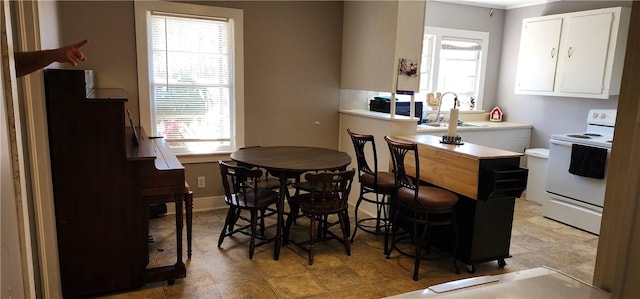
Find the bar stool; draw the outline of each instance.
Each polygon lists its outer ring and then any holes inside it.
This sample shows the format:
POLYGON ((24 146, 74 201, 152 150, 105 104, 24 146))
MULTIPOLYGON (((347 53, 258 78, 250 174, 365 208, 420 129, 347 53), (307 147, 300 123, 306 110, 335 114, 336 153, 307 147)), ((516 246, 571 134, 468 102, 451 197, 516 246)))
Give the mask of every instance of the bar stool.
MULTIPOLYGON (((455 273, 460 273, 456 262, 458 233, 456 222, 455 207, 459 199, 455 193, 438 187, 420 185, 420 165, 417 144, 392 139, 388 136, 384 136, 385 140, 388 144, 392 158, 396 189, 393 195, 392 202, 393 218, 391 232, 391 245, 387 254, 388 259, 394 248, 404 255, 415 257, 413 279, 417 282, 420 262, 424 256, 423 251, 430 252, 430 233, 433 226, 451 226, 453 233, 453 242, 452 251, 455 273), (399 220, 406 222, 409 229, 405 229, 415 246, 415 252, 411 254, 404 253, 396 247, 397 233, 400 225, 399 220), (415 162, 415 178, 409 177, 405 167, 405 158, 408 152, 413 152, 413 157, 409 156, 409 162, 415 162), (423 227, 419 233, 419 226, 423 227)), ((388 243, 388 235, 385 235, 385 243, 388 243)))
MULTIPOLYGON (((358 134, 347 128, 347 132, 350 136, 354 146, 356 158, 358 166, 358 174, 360 185, 360 193, 355 208, 355 225, 351 241, 353 242, 357 231, 359 229, 369 233, 379 234, 383 234, 382 228, 386 227, 386 223, 389 219, 389 207, 390 203, 389 199, 395 187, 395 179, 393 173, 387 172, 378 172, 377 155, 375 143, 373 135, 358 134), (358 215, 359 207, 363 201, 371 203, 376 205, 376 217, 370 217, 359 219, 358 215), (372 158, 373 162, 373 169, 370 167, 365 154, 365 149, 370 143, 373 154, 372 158), (375 221, 375 225, 366 224, 371 221, 375 221), (370 197, 369 194, 375 194, 375 198, 370 197)), ((386 254, 388 250, 385 243, 384 253, 386 254)))

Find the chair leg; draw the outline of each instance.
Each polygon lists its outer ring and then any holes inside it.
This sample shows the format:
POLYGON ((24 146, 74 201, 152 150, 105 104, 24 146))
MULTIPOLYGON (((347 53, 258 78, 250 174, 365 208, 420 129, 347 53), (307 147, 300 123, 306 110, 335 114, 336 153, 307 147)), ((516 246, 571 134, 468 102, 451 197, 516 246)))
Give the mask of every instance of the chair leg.
POLYGON ((289 204, 290 208, 290 212, 288 216, 286 221, 286 225, 284 230, 283 243, 288 243, 289 239, 289 234, 291 226, 295 223, 296 218, 299 212, 299 205, 290 201, 289 204))
POLYGON ((266 210, 261 210, 260 213, 261 213, 260 220, 260 236, 264 236, 265 228, 265 219, 264 221, 265 215, 266 210))
POLYGON ((418 275, 419 269, 420 259, 422 255, 422 242, 424 239, 419 237, 423 237, 422 234, 418 235, 417 230, 417 222, 414 221, 412 225, 413 229, 412 228, 413 233, 412 237, 414 244, 415 256, 414 261, 414 265, 413 280, 416 281, 418 280, 418 275))
POLYGON ((384 248, 386 256, 388 260, 392 251, 395 246, 395 243, 396 233, 399 228, 397 224, 397 223, 399 212, 398 208, 396 206, 394 213, 394 218, 392 222, 391 222, 387 225, 388 229, 385 233, 385 243, 384 248), (390 247, 389 245, 389 238, 391 242, 391 243, 390 247))
POLYGON ((416 281, 418 280, 419 269, 420 263, 422 256, 422 245, 424 241, 428 231, 429 227, 425 222, 425 224, 420 235, 420 237, 418 237, 417 232, 417 224, 414 223, 414 235, 416 248, 415 249, 415 258, 414 265, 413 280, 416 281))
MULTIPOLYGON (((293 197, 298 197, 300 194, 300 190, 297 185, 299 185, 301 181, 300 180, 300 176, 297 176, 294 181, 295 186, 294 191, 293 197)), ((292 197, 287 187, 284 193, 288 203, 289 203, 290 207, 289 217, 292 213, 291 200, 292 197)), ((300 213, 296 213, 294 214, 293 223, 297 225, 297 218, 301 216, 303 216, 298 214, 300 213)))
POLYGON ((354 215, 354 230, 350 241, 353 242, 359 226, 358 217, 358 215, 359 207, 363 199, 363 191, 361 186, 360 195, 355 206, 354 215))
POLYGON ((451 225, 453 226, 454 234, 454 245, 452 251, 453 260, 455 272, 456 274, 460 274, 460 271, 458 267, 457 260, 458 239, 458 228, 455 219, 456 216, 454 211, 452 218, 453 216, 453 219, 451 225))
POLYGON ((221 231, 220 236, 218 242, 218 246, 219 248, 222 244, 227 233, 227 232, 228 227, 229 229, 230 223, 235 214, 235 210, 233 207, 229 207, 229 210, 226 217, 222 232, 221 231))
POLYGON ((328 215, 322 215, 320 216, 319 217, 320 222, 319 220, 317 227, 318 237, 321 239, 326 239, 327 237, 327 231, 329 227, 328 215))
POLYGON ((351 255, 351 251, 349 238, 348 225, 348 213, 346 210, 343 212, 338 213, 340 224, 343 235, 343 243, 345 247, 346 253, 349 257, 351 255))
POLYGON ((381 230, 382 215, 384 214, 383 207, 384 209, 384 203, 385 195, 382 195, 382 201, 380 198, 380 194, 376 192, 376 226, 375 231, 379 233, 381 230))
POLYGON ((251 224, 250 222, 251 230, 251 235, 249 251, 249 258, 252 259, 254 252, 255 246, 255 242, 257 230, 257 215, 258 211, 256 210, 250 210, 251 218, 251 224))
POLYGON ((386 223, 390 221, 390 216, 391 218, 390 211, 390 203, 386 201, 390 200, 390 195, 384 194, 383 193, 381 202, 379 204, 381 207, 381 216, 379 216, 380 222, 382 222, 381 228, 382 227, 386 229, 386 223))
POLYGON ((228 231, 233 231, 236 223, 240 216, 242 211, 240 210, 242 209, 235 209, 235 213, 234 213, 232 218, 228 225, 229 225, 228 231))
POLYGON ((190 191, 185 194, 185 202, 186 214, 187 248, 187 256, 190 260, 192 256, 192 239, 193 205, 193 193, 194 192, 190 191))
MULTIPOLYGON (((348 211, 345 211, 346 218, 345 216, 345 218, 347 238, 349 238, 349 237, 351 234, 350 218, 348 214, 348 211)), ((355 228, 354 229, 355 231, 355 228)))
POLYGON ((310 237, 308 255, 308 260, 309 266, 313 264, 315 246, 316 232, 316 216, 314 215, 310 215, 310 225, 309 229, 310 233, 310 237))

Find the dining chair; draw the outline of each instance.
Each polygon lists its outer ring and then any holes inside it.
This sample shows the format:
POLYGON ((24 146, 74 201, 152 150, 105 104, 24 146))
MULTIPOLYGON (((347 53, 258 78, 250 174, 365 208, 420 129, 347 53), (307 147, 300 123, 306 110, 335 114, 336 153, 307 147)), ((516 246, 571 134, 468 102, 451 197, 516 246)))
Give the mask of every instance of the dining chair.
POLYGON ((234 162, 229 162, 219 161, 223 187, 225 194, 225 201, 229 207, 223 228, 218 241, 218 247, 221 247, 225 237, 240 233, 250 236, 249 253, 249 258, 252 259, 255 247, 263 245, 272 241, 281 242, 275 237, 267 239, 264 235, 264 226, 262 226, 260 234, 257 233, 258 220, 265 218, 257 216, 259 211, 264 215, 272 215, 275 213, 266 213, 266 210, 278 202, 279 194, 275 190, 254 187, 263 178, 263 171, 256 168, 250 169, 246 167, 232 164, 234 162), (250 218, 242 217, 240 211, 248 210, 250 214, 250 218), (248 224, 236 227, 238 220, 243 220, 248 222, 248 224), (256 239, 261 241, 256 243, 256 239))
MULTIPOLYGON (((258 183, 258 188, 267 189, 279 189, 280 185, 280 181, 278 178, 271 176, 267 170, 260 168, 262 169, 264 173, 264 177, 256 183, 258 183)), ((238 165, 243 166, 249 168, 253 168, 257 166, 247 164, 245 163, 238 162, 238 165)), ((251 146, 243 147, 238 150, 241 150, 251 148, 257 148, 262 146, 258 145, 256 146, 251 146)))
MULTIPOLYGON (((238 166, 243 166, 249 168, 258 168, 263 171, 264 175, 260 180, 254 182, 254 181, 250 179, 249 184, 251 187, 256 186, 262 189, 271 189, 280 192, 280 179, 271 175, 266 169, 245 163, 240 162, 236 162, 238 166)), ((261 211, 261 214, 259 218, 260 222, 260 226, 261 234, 264 234, 265 224, 264 219, 272 215, 277 213, 277 209, 270 207, 265 210, 266 211, 261 211)), ((239 150, 262 147, 259 145, 254 146, 248 146, 240 148, 239 150)), ((286 181, 284 185, 289 186, 290 182, 286 181)), ((236 211, 238 218, 241 210, 236 211)))
MULTIPOLYGON (((298 196, 302 193, 307 193, 311 192, 314 187, 311 186, 310 182, 305 180, 301 180, 300 177, 304 176, 306 173, 296 178, 291 185, 294 190, 294 196, 298 196)), ((300 212, 292 210, 290 204, 290 212, 286 215, 293 215, 293 224, 297 223, 296 219, 305 215, 298 213, 300 212), (293 211, 297 214, 292 214, 293 211)), ((324 220, 329 226, 338 225, 340 222, 335 222, 331 223, 327 222, 328 218, 325 214, 324 220)), ((347 234, 350 235, 350 219, 347 218, 347 234)), ((286 197, 288 202, 292 201, 291 200, 291 195, 287 192, 286 197)), ((323 234, 322 227, 318 227, 318 235, 323 234)), ((319 171, 312 171, 308 173, 319 173, 319 171)), ((337 170, 330 170, 333 171, 339 171, 337 170)))
POLYGON ((299 211, 310 219, 309 234, 309 239, 302 242, 290 241, 302 249, 308 252, 308 261, 309 265, 313 265, 316 241, 322 241, 330 239, 336 239, 341 240, 345 248, 347 255, 351 256, 351 251, 349 239, 348 204, 348 200, 355 171, 355 169, 347 171, 339 171, 335 172, 331 171, 305 174, 305 180, 309 182, 310 188, 308 193, 303 193, 290 197, 290 204, 292 212, 287 219, 287 228, 289 230, 299 211), (330 225, 327 221, 328 215, 337 215, 338 217, 342 236, 340 237, 328 229, 330 225), (323 234, 318 234, 319 230, 323 234), (316 229, 316 222, 318 226, 316 229))
MULTIPOLYGON (((416 143, 400 141, 386 136, 384 138, 388 145, 392 159, 393 169, 395 176, 395 191, 392 196, 392 208, 393 218, 391 222, 391 228, 386 228, 391 234, 391 245, 387 254, 388 259, 394 248, 402 254, 414 257, 414 265, 413 280, 418 281, 420 260, 427 257, 431 250, 431 235, 433 226, 449 226, 453 235, 448 237, 453 239, 453 243, 450 249, 454 264, 455 273, 459 273, 456 259, 458 238, 455 209, 459 197, 454 193, 438 187, 421 185, 420 180, 420 162, 418 152, 418 147, 416 143), (412 254, 400 250, 397 246, 397 242, 400 238, 398 232, 402 225, 407 235, 402 238, 409 238, 412 242, 415 250, 412 254), (406 166, 413 162, 415 166, 415 177, 409 177, 406 166)), ((385 234, 385 243, 388 243, 389 235, 385 234)))
MULTIPOLYGON (((389 220, 389 213, 390 197, 394 190, 395 184, 394 174, 390 172, 382 172, 378 171, 378 164, 376 147, 373 135, 355 133, 351 129, 347 129, 354 146, 358 170, 358 176, 360 184, 360 193, 356 203, 354 212, 355 220, 355 225, 351 240, 352 243, 359 228, 368 233, 380 234, 384 233, 383 229, 389 220), (376 217, 359 218, 359 207, 363 201, 376 205, 376 217), (372 154, 368 160, 365 152, 367 148, 371 148, 372 154), (369 224, 374 220, 376 224, 369 224), (372 166, 368 163, 372 160, 372 166)), ((386 254, 388 249, 386 247, 383 252, 386 254)))

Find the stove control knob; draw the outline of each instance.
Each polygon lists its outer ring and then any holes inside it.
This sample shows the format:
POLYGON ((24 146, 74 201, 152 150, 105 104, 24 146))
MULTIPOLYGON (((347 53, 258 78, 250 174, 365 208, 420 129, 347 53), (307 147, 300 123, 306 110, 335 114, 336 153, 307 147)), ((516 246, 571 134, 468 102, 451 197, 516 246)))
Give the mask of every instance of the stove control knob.
POLYGON ((604 119, 608 116, 604 113, 602 113, 600 116, 601 119, 604 119))
POLYGON ((598 113, 593 113, 592 118, 597 119, 599 115, 598 113))

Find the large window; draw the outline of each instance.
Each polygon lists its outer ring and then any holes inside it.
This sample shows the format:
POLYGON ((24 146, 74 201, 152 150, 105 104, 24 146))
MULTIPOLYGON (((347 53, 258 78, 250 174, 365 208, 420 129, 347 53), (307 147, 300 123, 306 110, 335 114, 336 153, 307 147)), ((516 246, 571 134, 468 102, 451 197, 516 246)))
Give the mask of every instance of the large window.
POLYGON ((141 1, 135 2, 141 123, 145 130, 155 136, 163 136, 176 154, 206 154, 231 151, 243 144, 242 107, 242 10, 168 2, 141 1))
MULTIPOLYGON (((489 37, 488 32, 481 32, 433 27, 426 26, 424 34, 422 60, 420 69, 421 77, 419 95, 424 98, 429 93, 455 92, 458 96, 461 110, 481 110, 485 76, 489 37), (471 109, 471 101, 472 97, 475 104, 471 109)), ((453 97, 444 97, 442 106, 453 107, 453 97)))

